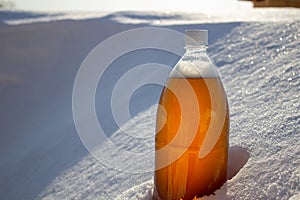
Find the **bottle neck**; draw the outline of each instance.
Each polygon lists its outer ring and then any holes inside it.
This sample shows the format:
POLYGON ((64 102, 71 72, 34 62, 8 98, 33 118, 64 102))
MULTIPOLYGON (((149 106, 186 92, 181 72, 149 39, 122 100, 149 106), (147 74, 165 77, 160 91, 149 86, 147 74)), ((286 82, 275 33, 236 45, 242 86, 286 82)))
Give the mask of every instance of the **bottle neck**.
POLYGON ((197 51, 202 52, 206 52, 207 46, 203 45, 195 46, 187 45, 186 47, 185 45, 186 52, 199 52, 197 51))
POLYGON ((180 60, 176 65, 172 72, 170 76, 173 77, 177 77, 179 73, 180 74, 186 77, 218 77, 218 75, 214 68, 214 64, 213 63, 210 59, 206 52, 207 46, 205 45, 186 45, 185 49, 187 50, 180 60))

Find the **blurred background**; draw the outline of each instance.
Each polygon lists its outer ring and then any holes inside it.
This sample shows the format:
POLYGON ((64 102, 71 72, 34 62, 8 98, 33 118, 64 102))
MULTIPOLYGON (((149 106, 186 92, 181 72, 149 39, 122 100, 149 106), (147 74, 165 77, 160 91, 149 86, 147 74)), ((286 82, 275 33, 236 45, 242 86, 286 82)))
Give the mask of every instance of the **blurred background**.
POLYGON ((250 2, 234 0, 213 0, 209 1, 203 0, 191 0, 181 1, 167 0, 163 1, 157 0, 128 0, 124 1, 112 0, 108 1, 88 0, 84 1, 80 0, 17 0, 0 0, 0 4, 3 7, 7 7, 20 9, 24 10, 47 11, 89 11, 93 10, 102 11, 109 11, 132 10, 138 11, 143 10, 172 11, 228 11, 234 9, 248 8, 252 7, 252 3, 250 2))

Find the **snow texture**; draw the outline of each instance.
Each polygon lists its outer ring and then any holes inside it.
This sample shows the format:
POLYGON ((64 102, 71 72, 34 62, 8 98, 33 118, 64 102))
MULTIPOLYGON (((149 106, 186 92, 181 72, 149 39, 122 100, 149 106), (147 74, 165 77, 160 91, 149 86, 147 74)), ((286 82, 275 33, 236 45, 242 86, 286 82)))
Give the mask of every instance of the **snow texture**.
MULTIPOLYGON (((72 86, 77 71, 83 59, 92 48, 107 37, 127 29, 155 24, 183 32, 188 28, 200 28, 209 30, 210 40, 209 54, 218 67, 229 99, 231 124, 230 137, 230 146, 250 150, 250 159, 244 157, 245 166, 218 191, 208 199, 268 199, 293 200, 300 199, 300 104, 299 100, 300 94, 300 26, 299 9, 278 9, 272 10, 262 9, 247 14, 227 17, 217 16, 211 20, 205 15, 142 13, 112 13, 98 18, 86 19, 94 16, 78 18, 67 17, 58 19, 52 16, 5 11, 0 11, 2 17, 0 25, 0 119, 1 123, 0 146, 0 199, 133 199, 150 200, 153 186, 153 172, 135 173, 117 171, 99 162, 86 152, 78 137, 72 120, 71 103, 72 86), (26 21, 29 17, 37 20, 26 21)), ((140 108, 135 110, 136 115, 121 128, 131 134, 125 135, 119 130, 105 117, 107 129, 112 132, 110 139, 122 149, 137 152, 149 152, 149 160, 153 163, 155 157, 152 153, 155 122, 156 103, 160 90, 156 89, 142 97, 140 108)), ((240 170, 234 166, 241 162, 246 153, 232 158, 231 172, 240 170)), ((118 150, 108 149, 100 153, 119 159, 118 150)), ((178 58, 172 58, 166 61, 165 57, 157 57, 158 61, 174 65, 178 58)), ((100 116, 109 116, 103 104, 97 106, 100 116)), ((127 159, 125 164, 134 164, 135 160, 127 159)), ((133 61, 129 59, 124 64, 130 65, 133 61)))

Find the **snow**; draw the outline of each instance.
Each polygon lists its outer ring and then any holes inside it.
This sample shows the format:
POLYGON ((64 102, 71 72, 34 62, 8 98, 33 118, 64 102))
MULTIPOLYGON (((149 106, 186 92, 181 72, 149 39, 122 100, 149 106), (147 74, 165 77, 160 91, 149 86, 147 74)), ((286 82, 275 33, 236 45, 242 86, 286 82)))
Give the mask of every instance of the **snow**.
POLYGON ((299 113, 300 79, 300 55, 299 51, 300 35, 300 11, 296 9, 260 9, 245 13, 222 14, 133 12, 103 13, 36 13, 0 10, 1 21, 0 26, 0 111, 1 130, 0 137, 0 199, 7 199, 75 199, 150 199, 153 187, 153 172, 131 173, 114 169, 114 162, 123 162, 128 165, 136 164, 136 160, 121 157, 122 148, 132 152, 149 152, 148 162, 140 165, 145 168, 153 164, 153 144, 156 104, 161 88, 152 86, 136 93, 136 107, 132 104, 131 114, 135 116, 120 129, 113 123, 107 100, 99 98, 109 96, 111 88, 120 75, 135 65, 153 60, 173 67, 179 57, 173 55, 163 56, 158 52, 146 51, 138 55, 138 59, 123 57, 113 65, 107 76, 99 86, 96 106, 105 128, 110 138, 120 149, 113 149, 108 145, 98 151, 103 158, 109 158, 113 155, 112 164, 108 166, 100 162, 87 152, 78 137, 72 117, 71 101, 73 83, 78 69, 85 56, 100 42, 112 35, 133 28, 156 25, 183 32, 188 28, 200 28, 209 30, 209 54, 218 67, 229 99, 231 124, 230 141, 229 180, 215 195, 204 199, 300 199, 300 117, 299 113), (121 62, 124 68, 118 68, 121 62))

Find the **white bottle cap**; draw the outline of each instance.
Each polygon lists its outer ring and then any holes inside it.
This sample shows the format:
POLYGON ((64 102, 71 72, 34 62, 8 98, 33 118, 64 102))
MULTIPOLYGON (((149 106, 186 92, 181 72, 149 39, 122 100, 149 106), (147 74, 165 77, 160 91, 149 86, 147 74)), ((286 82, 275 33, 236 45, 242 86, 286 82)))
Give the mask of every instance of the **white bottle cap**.
POLYGON ((191 46, 208 45, 208 31, 206 30, 194 29, 192 30, 186 30, 185 33, 186 34, 185 41, 185 45, 187 46, 191 46))

